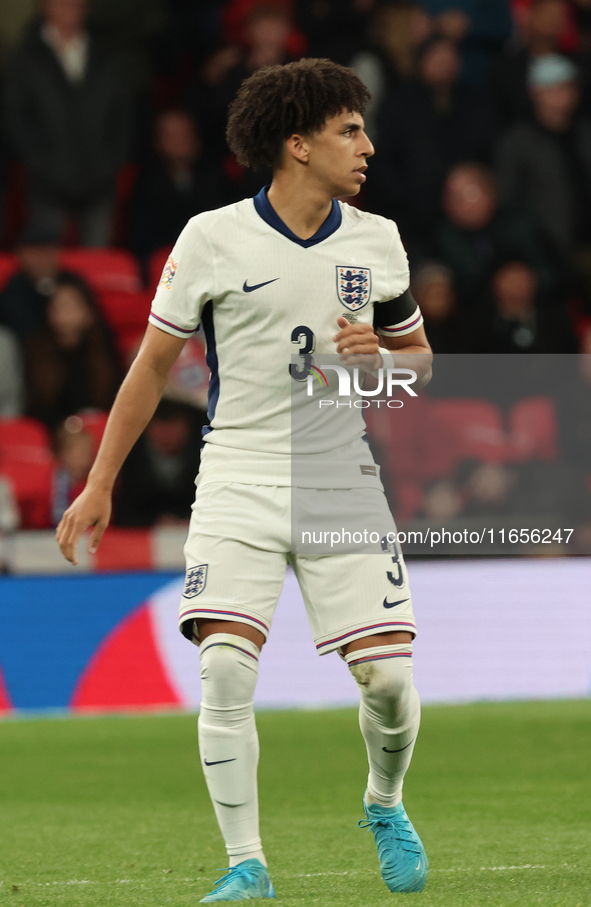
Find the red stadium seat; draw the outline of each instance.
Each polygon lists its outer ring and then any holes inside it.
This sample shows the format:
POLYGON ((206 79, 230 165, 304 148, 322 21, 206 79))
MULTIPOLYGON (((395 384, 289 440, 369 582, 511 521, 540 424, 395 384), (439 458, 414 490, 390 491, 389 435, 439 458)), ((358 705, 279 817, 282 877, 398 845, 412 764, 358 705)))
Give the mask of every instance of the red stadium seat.
POLYGON ((114 332, 120 353, 125 357, 131 348, 143 335, 146 329, 151 302, 152 294, 146 291, 129 292, 122 290, 105 290, 97 294, 97 300, 100 308, 108 324, 114 332))
POLYGON ((454 434, 441 418, 430 399, 424 394, 416 398, 405 400, 403 407, 396 409, 368 408, 364 412, 370 436, 377 449, 377 457, 382 465, 382 478, 388 490, 393 492, 396 507, 395 518, 403 522, 412 519, 421 505, 423 496, 422 487, 423 483, 432 479, 445 477, 453 472, 457 462, 457 444, 454 434))
POLYGON ((454 434, 446 424, 428 397, 422 396, 404 401, 403 407, 397 409, 369 408, 364 411, 371 438, 382 451, 381 459, 386 469, 391 471, 396 480, 422 481, 447 475, 452 471, 457 461, 457 445, 454 434))
POLYGON ((497 405, 487 400, 469 399, 451 399, 433 400, 432 405, 441 422, 447 426, 447 430, 453 434, 457 461, 472 458, 488 463, 501 463, 506 461, 508 453, 506 436, 502 414, 497 405))
POLYGON ((556 459, 558 455, 558 429, 556 409, 553 402, 549 397, 538 396, 524 399, 514 404, 509 415, 509 427, 508 452, 511 459, 518 462, 525 462, 532 459, 551 461, 556 459))
POLYGON ((18 259, 14 255, 7 253, 0 253, 0 291, 1 293, 8 281, 19 268, 18 259))
POLYGON ((46 528, 51 525, 50 514, 51 489, 53 469, 53 459, 48 432, 42 424, 31 418, 0 419, 0 474, 9 479, 15 494, 21 517, 21 527, 27 529, 37 529, 46 528))
POLYGON ((3 462, 7 460, 33 464, 51 460, 51 442, 48 430, 43 424, 35 419, 27 417, 9 419, 0 419, 0 446, 3 462))
POLYGON ((390 410, 371 406, 364 411, 364 415, 370 437, 380 452, 380 458, 386 468, 398 479, 409 476, 415 477, 417 473, 416 443, 418 422, 424 414, 426 403, 423 397, 412 401, 411 405, 406 405, 399 409, 390 410))
POLYGON ((7 463, 0 461, 0 474, 9 480, 15 495, 20 516, 20 529, 44 529, 51 527, 51 501, 53 466, 51 462, 32 465, 14 461, 7 463))
POLYGON ((61 267, 79 274, 96 293, 115 290, 131 293, 141 290, 142 284, 139 267, 136 259, 130 252, 120 249, 99 249, 77 248, 75 249, 65 249, 60 252, 60 263, 61 267))

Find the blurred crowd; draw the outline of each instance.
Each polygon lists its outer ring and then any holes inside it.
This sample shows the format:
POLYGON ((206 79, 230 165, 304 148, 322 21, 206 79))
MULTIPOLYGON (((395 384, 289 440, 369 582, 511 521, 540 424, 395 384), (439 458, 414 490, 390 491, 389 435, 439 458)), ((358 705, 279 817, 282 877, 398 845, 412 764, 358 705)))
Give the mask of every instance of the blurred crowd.
MULTIPOLYGON (((85 475, 95 450, 83 414, 108 411, 135 344, 121 341, 96 289, 79 272, 60 265, 63 248, 123 249, 133 256, 146 288, 189 217, 256 193, 271 175, 244 171, 225 143, 226 111, 242 80, 261 67, 309 56, 326 57, 354 68, 373 93, 365 124, 376 150, 362 194, 350 203, 396 220, 409 255, 414 294, 424 313, 428 337, 436 353, 570 353, 591 351, 591 0, 239 0, 4 0, 0 6, 0 258, 13 256, 4 280, 0 261, 0 418, 31 417, 46 429, 53 469, 46 521, 55 524, 85 475)), ((116 520, 136 526, 181 518, 192 495, 198 455, 195 436, 204 420, 202 392, 178 395, 178 387, 167 398, 124 469, 116 504, 116 520)), ((176 378, 181 381, 204 365, 196 347, 176 378)), ((0 479, 0 513, 10 511, 10 485, 0 479)), ((146 301, 138 292, 138 312, 146 301)), ((3 471, 0 425, 0 476, 3 471)))

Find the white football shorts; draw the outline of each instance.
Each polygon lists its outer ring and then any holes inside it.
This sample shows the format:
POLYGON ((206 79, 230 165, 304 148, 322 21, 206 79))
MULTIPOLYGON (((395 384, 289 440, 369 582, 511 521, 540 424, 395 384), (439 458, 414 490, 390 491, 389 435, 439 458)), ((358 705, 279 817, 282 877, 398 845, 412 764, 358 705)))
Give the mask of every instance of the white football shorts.
MULTIPOLYGON (((382 632, 407 631, 417 635, 406 568, 399 546, 381 535, 371 554, 366 548, 357 554, 353 543, 346 553, 307 554, 313 547, 307 545, 306 554, 292 554, 292 488, 288 486, 270 486, 234 483, 208 483, 198 486, 185 550, 187 569, 179 620, 181 632, 195 643, 199 643, 195 620, 204 618, 245 623, 261 631, 267 637, 284 580, 286 565, 291 564, 300 586, 318 653, 326 654, 355 639, 382 632)), ((340 515, 347 503, 362 501, 373 525, 396 529, 383 492, 380 488, 353 488, 349 489, 298 489, 298 502, 309 500, 310 514, 333 512, 340 515)))

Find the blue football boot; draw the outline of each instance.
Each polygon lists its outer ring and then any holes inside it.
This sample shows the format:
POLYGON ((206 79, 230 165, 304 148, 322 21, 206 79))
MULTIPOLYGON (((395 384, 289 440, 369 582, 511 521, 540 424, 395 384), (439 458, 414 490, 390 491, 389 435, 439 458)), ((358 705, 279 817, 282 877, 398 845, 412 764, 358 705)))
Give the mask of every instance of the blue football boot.
POLYGON ((275 890, 270 880, 267 868, 257 859, 248 859, 234 867, 228 869, 226 874, 215 883, 217 887, 200 901, 204 903, 223 901, 237 901, 264 898, 275 898, 275 890))
POLYGON ((372 831, 376 841, 381 874, 388 889, 394 892, 418 892, 425 888, 428 870, 428 859, 423 845, 408 817, 402 803, 393 808, 386 808, 376 804, 367 804, 364 797, 363 806, 367 821, 359 821, 358 826, 372 831))

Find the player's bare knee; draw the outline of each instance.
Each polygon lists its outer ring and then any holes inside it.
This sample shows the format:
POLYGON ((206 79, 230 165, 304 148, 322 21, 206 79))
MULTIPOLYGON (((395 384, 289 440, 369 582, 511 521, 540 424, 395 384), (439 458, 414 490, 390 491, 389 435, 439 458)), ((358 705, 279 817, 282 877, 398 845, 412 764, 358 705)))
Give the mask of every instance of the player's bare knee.
POLYGON ((249 640, 255 644, 260 652, 266 640, 264 634, 250 625, 242 622, 208 619, 199 619, 194 620, 195 629, 194 636, 203 641, 210 636, 216 634, 228 634, 249 640))

